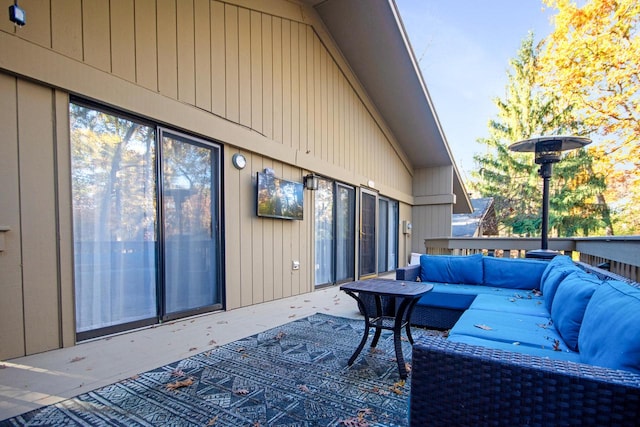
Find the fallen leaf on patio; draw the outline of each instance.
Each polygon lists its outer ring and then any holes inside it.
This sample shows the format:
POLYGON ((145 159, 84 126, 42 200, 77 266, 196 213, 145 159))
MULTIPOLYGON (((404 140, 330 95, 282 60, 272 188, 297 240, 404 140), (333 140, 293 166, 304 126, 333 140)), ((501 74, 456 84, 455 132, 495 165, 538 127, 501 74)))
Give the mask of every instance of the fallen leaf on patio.
POLYGON ((304 300, 304 302, 311 302, 311 300, 304 300))
POLYGON ((365 418, 366 415, 370 415, 372 412, 372 410, 368 408, 359 410, 357 416, 346 419, 340 421, 341 425, 349 427, 368 427, 370 424, 365 418))
POLYGON ((555 341, 554 339, 553 350, 556 351, 562 351, 562 349, 560 347, 560 341, 556 339, 555 341))
POLYGON ((533 289, 532 292, 535 296, 542 296, 542 292, 541 291, 537 289, 533 289))
POLYGON ((288 316, 288 318, 292 318, 296 317, 296 314, 291 314, 293 315, 288 316))
POLYGON ((228 322, 223 320, 219 321, 218 320, 217 324, 228 324, 228 322))
POLYGON ((395 385, 389 387, 391 391, 399 395, 401 395, 403 394, 403 390, 402 389, 405 385, 405 381, 403 380, 401 380, 397 382, 393 384, 395 385))
POLYGON ((209 343, 210 346, 215 345, 217 344, 216 340, 210 340, 209 343))
POLYGON ((191 351, 189 352, 197 350, 197 347, 192 347, 187 351, 191 351))
POLYGON ((207 426, 211 426, 215 424, 217 422, 218 418, 217 414, 215 417, 210 420, 209 421, 207 425, 207 426))
POLYGON ((137 374, 130 377, 131 380, 135 380, 139 378, 139 375, 137 374))
POLYGON ((387 391, 376 386, 374 386, 370 391, 376 394, 381 395, 385 395, 383 396, 389 395, 390 392, 387 391))
POLYGON ((383 354, 386 352, 383 350, 375 347, 371 347, 370 349, 370 353, 379 354, 383 354))
POLYGON ((282 331, 280 331, 280 333, 279 331, 277 335, 276 333, 275 339, 279 341, 279 340, 283 339, 286 335, 287 334, 282 331))
POLYGON ((475 324, 474 326, 480 329, 487 330, 492 330, 492 328, 486 325, 482 324, 475 324))
POLYGON ((175 390, 179 388, 186 387, 187 387, 193 384, 194 382, 192 378, 187 378, 187 379, 180 381, 176 381, 172 383, 167 384, 166 387, 169 390, 175 390))
POLYGON ((407 362, 405 362, 405 368, 408 374, 409 373, 410 373, 412 369, 412 367, 411 363, 407 362))
POLYGON ((519 294, 515 294, 514 296, 519 299, 522 299, 522 296, 519 294))
POLYGON ((515 345, 519 345, 522 343, 518 342, 514 342, 511 344, 515 345))
POLYGON ((240 353, 245 352, 246 350, 246 348, 242 347, 241 347, 236 350, 236 351, 240 353))
POLYGON ((401 337, 401 341, 406 342, 408 342, 408 338, 404 337, 401 337))
POLYGON ((185 373, 180 369, 176 369, 172 371, 171 374, 172 377, 178 377, 185 376, 185 373))
POLYGON ((238 390, 234 390, 234 393, 238 395, 247 395, 251 392, 247 389, 236 389, 238 390))
POLYGON ((290 306, 291 309, 295 309, 296 307, 297 306, 292 306, 294 305, 290 306))
POLYGON ((300 385, 298 385, 298 389, 303 392, 307 393, 311 391, 309 389, 306 385, 302 384, 300 385))
POLYGON ((510 298, 509 300, 510 302, 514 302, 517 300, 514 298, 510 298))
POLYGON ((77 356, 72 359, 71 359, 70 363, 73 363, 78 362, 85 359, 87 357, 81 356, 77 356))

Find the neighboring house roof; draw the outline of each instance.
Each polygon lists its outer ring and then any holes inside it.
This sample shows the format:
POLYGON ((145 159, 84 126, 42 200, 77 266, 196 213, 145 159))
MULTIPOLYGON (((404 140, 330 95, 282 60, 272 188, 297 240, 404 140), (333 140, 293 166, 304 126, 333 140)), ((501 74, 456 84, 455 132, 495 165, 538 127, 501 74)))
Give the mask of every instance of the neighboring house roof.
POLYGON ((441 126, 394 1, 390 0, 300 0, 316 9, 337 45, 393 133, 414 168, 423 168, 453 165, 453 191, 456 196, 455 213, 467 213, 473 210, 460 174, 441 126))
POLYGON ((452 237, 478 237, 484 235, 497 235, 497 223, 495 213, 493 198, 480 198, 478 199, 471 199, 473 210, 472 214, 453 214, 452 219, 452 237))

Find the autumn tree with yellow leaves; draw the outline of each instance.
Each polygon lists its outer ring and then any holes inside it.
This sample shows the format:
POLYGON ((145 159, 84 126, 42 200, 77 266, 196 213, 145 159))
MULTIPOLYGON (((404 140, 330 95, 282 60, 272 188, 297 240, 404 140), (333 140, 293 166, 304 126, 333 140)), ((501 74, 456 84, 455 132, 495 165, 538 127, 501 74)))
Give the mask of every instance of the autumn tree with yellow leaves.
POLYGON ((552 92, 560 95, 567 104, 573 106, 573 114, 588 130, 594 142, 588 149, 595 159, 593 173, 606 174, 607 190, 604 196, 617 213, 616 234, 640 234, 640 107, 640 0, 591 0, 577 4, 568 0, 543 0, 546 5, 557 10, 554 20, 555 27, 553 32, 545 41, 545 46, 539 58, 540 75, 544 76, 542 84, 552 92))

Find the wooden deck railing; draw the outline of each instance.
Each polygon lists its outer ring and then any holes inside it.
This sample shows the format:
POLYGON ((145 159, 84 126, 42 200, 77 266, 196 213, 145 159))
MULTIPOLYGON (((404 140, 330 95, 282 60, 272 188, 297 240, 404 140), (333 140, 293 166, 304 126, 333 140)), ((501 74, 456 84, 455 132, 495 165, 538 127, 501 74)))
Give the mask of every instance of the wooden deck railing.
MULTIPOLYGON (((549 249, 555 250, 570 256, 574 259, 595 266, 607 265, 610 271, 637 282, 640 280, 640 236, 619 236, 615 237, 569 238, 549 238, 549 249)), ((442 254, 465 255, 480 253, 501 257, 524 257, 527 251, 540 248, 540 238, 510 238, 506 237, 486 238, 446 238, 425 238, 425 248, 427 254, 442 254)))

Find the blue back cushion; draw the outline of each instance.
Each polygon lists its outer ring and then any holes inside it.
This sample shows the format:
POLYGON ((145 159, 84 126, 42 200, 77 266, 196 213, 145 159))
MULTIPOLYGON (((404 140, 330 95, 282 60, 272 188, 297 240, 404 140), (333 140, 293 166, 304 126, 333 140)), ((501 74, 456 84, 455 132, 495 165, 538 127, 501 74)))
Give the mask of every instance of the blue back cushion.
POLYGON ((457 284, 482 284, 483 280, 483 267, 482 254, 466 256, 429 255, 423 254, 420 258, 421 271, 420 275, 422 282, 435 282, 457 284))
POLYGON ((545 306, 549 312, 551 312, 553 300, 559 285, 570 273, 583 271, 579 267, 572 262, 569 257, 563 256, 558 256, 553 259, 543 273, 541 279, 540 290, 542 291, 545 302, 545 306), (559 262, 555 261, 560 258, 559 262))
POLYGON ((571 350, 578 351, 578 338, 586 308, 594 292, 602 281, 592 274, 588 274, 582 271, 578 271, 570 274, 560 283, 555 294, 552 306, 551 315, 554 325, 567 345, 571 350))
POLYGON ((483 257, 483 265, 484 277, 483 284, 487 286, 528 290, 539 289, 540 285, 541 277, 547 266, 547 262, 536 260, 483 257))
POLYGON ((578 341, 582 362, 590 364, 640 373, 640 289, 619 281, 606 281, 601 284, 593 295, 585 313, 578 341))

